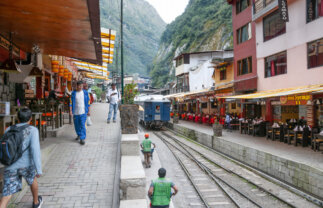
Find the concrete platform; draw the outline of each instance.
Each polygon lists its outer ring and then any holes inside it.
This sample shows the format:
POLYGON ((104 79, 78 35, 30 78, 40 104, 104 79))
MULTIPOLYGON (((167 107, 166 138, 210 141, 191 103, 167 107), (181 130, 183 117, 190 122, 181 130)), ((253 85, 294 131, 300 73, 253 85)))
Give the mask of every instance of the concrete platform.
POLYGON ((323 200, 323 156, 321 152, 315 152, 309 148, 297 147, 277 141, 267 140, 263 137, 254 137, 249 135, 241 134, 237 131, 231 132, 223 131, 223 137, 214 137, 212 127, 187 121, 180 121, 179 124, 171 124, 174 130, 187 136, 194 140, 223 153, 238 160, 279 179, 295 187, 311 194, 323 200))
POLYGON ((140 150, 139 143, 139 139, 137 134, 123 134, 121 140, 121 155, 126 156, 138 156, 140 155, 139 148, 140 150))
POLYGON ((121 159, 121 166, 120 187, 121 194, 120 198, 123 200, 141 199, 145 199, 146 195, 146 191, 145 189, 146 183, 146 179, 145 172, 142 165, 141 160, 139 156, 122 156, 121 159))
POLYGON ((147 201, 144 199, 140 199, 142 200, 121 200, 120 203, 120 208, 143 208, 147 207, 147 201))

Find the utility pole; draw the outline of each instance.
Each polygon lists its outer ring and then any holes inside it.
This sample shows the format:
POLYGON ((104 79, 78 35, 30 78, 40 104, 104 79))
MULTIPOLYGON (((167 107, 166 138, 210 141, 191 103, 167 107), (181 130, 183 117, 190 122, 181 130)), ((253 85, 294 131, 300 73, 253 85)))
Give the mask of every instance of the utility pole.
POLYGON ((124 56, 123 51, 123 0, 121 0, 121 17, 120 19, 121 23, 120 28, 121 26, 120 30, 121 42, 121 84, 122 98, 121 103, 124 104, 124 75, 124 59, 123 54, 124 56))

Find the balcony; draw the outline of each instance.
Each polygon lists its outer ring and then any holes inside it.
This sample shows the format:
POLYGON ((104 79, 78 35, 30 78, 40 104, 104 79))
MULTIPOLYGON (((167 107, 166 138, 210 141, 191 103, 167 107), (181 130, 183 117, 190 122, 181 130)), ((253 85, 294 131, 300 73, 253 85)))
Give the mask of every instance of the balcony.
POLYGON ((181 87, 177 87, 176 92, 176 93, 189 92, 189 86, 185 86, 181 87))
POLYGON ((253 21, 254 21, 268 13, 271 10, 278 6, 278 0, 255 0, 255 2, 253 10, 253 21))

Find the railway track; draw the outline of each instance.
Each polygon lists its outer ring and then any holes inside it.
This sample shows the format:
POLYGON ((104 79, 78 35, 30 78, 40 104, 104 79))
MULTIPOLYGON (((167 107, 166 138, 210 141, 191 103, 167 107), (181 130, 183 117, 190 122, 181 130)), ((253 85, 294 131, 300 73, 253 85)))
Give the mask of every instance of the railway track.
POLYGON ((229 169, 224 167, 187 145, 168 133, 162 132, 154 134, 164 142, 176 158, 189 179, 192 185, 198 194, 205 207, 282 207, 296 207, 291 203, 273 194, 247 178, 242 177, 229 169))

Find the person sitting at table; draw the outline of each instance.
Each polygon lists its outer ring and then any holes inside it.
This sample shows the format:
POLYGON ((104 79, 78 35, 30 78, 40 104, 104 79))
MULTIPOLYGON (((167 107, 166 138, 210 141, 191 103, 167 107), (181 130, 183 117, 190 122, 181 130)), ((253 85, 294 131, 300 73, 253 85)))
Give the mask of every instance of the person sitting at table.
POLYGON ((55 89, 50 91, 48 97, 49 100, 56 100, 59 95, 59 89, 58 85, 55 89))

